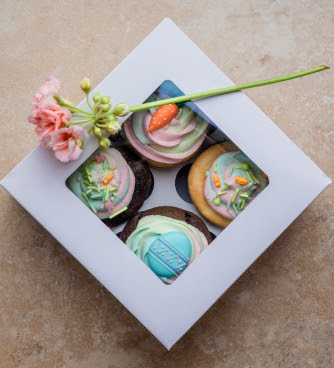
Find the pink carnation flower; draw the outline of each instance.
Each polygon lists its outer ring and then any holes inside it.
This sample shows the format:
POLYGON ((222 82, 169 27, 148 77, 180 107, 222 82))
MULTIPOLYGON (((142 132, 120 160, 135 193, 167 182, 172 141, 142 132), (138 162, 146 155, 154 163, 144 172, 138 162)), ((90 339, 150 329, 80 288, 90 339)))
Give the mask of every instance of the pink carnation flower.
POLYGON ((64 127, 72 117, 71 112, 67 109, 57 104, 53 97, 59 95, 60 83, 56 78, 50 76, 46 78, 44 83, 38 90, 33 98, 33 104, 32 111, 28 118, 28 121, 33 124, 37 125, 35 131, 39 138, 42 145, 42 137, 54 131, 64 127))
POLYGON ((46 135, 58 130, 64 128, 71 118, 71 112, 68 110, 55 103, 50 103, 45 105, 39 110, 38 115, 40 121, 36 127, 35 131, 39 138, 41 145, 45 146, 43 142, 44 142, 42 138, 46 135))
POLYGON ((42 106, 51 103, 56 103, 53 97, 59 95, 60 86, 60 82, 55 78, 51 76, 48 76, 42 86, 38 90, 35 94, 33 98, 33 106, 32 111, 28 118, 28 121, 33 124, 38 125, 41 119, 39 112, 42 106))
POLYGON ((34 96, 33 99, 33 105, 37 105, 41 103, 45 98, 46 97, 59 95, 60 87, 60 81, 55 78, 52 76, 48 76, 43 84, 38 90, 34 96))
POLYGON ((72 125, 68 127, 59 129, 42 136, 41 139, 41 143, 44 147, 52 149, 55 153, 57 159, 64 163, 77 160, 80 156, 82 152, 81 148, 84 140, 88 135, 86 131, 82 127, 72 125))
POLYGON ((41 145, 46 148, 53 150, 57 159, 65 163, 71 161, 77 160, 80 156, 82 152, 82 147, 84 139, 88 136, 87 132, 80 127, 71 125, 67 127, 72 115, 69 110, 61 106, 55 101, 54 96, 59 96, 60 83, 56 78, 49 76, 33 97, 33 104, 32 111, 28 118, 29 122, 36 125, 35 131, 39 138, 41 145))

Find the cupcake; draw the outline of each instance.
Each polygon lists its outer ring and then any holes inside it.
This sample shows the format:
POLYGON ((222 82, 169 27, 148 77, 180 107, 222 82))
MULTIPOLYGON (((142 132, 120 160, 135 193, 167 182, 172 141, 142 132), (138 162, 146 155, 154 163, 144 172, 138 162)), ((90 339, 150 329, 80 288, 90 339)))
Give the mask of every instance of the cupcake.
POLYGON ((242 152, 231 142, 224 142, 210 147, 201 154, 196 160, 192 166, 188 178, 188 184, 189 192, 194 204, 200 213, 209 221, 216 225, 225 227, 235 218, 265 189, 268 184, 267 176, 242 152))
MULTIPOLYGON (((160 129, 148 132, 153 113, 155 113, 156 109, 145 110, 134 113, 124 124, 124 130, 127 138, 132 146, 146 161, 155 166, 162 167, 171 166, 187 160, 195 154, 204 141, 209 124, 204 118, 197 114, 191 109, 185 105, 179 109, 179 111, 176 117, 167 125, 160 129)), ((167 96, 154 94, 145 102, 150 102, 166 98, 167 96)))
POLYGON ((176 280, 179 276, 200 254, 208 245, 211 241, 211 236, 205 224, 199 217, 192 213, 175 207, 162 206, 138 213, 128 222, 120 236, 121 240, 166 284, 170 284, 176 280))
POLYGON ((140 208, 147 197, 149 191, 152 184, 152 176, 147 164, 144 162, 125 145, 120 145, 115 148, 109 148, 106 150, 99 149, 87 159, 85 163, 80 167, 67 179, 66 184, 71 191, 110 228, 118 225, 131 218, 140 208))

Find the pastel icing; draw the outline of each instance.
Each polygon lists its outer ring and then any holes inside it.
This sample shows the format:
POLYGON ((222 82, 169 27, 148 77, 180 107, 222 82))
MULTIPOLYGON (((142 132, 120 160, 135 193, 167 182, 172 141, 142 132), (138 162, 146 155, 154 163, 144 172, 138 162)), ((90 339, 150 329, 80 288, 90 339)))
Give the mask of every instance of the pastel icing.
POLYGON ((266 176, 242 151, 225 153, 218 157, 214 162, 210 169, 206 174, 206 178, 204 188, 204 194, 208 203, 213 210, 226 218, 233 219, 249 205, 262 191, 268 184, 268 180, 266 176))
POLYGON ((199 255, 208 246, 208 242, 203 233, 193 226, 183 221, 177 220, 169 217, 157 215, 150 215, 140 219, 134 232, 127 239, 126 244, 160 279, 166 283, 172 283, 199 255))
POLYGON ((72 192, 88 207, 101 219, 112 218, 126 210, 133 197, 135 185, 135 177, 132 171, 119 151, 113 148, 109 148, 105 150, 98 149, 87 161, 67 179, 67 185, 72 192))
MULTIPOLYGON (((155 131, 147 132, 151 119, 155 109, 145 110, 134 113, 124 124, 125 133, 129 141, 138 152, 149 159, 157 162, 169 164, 175 164, 184 160, 196 152, 203 142, 209 123, 187 106, 181 107, 177 116, 167 125, 163 128, 155 131)), ((153 94, 146 102, 156 101, 156 100, 165 98, 168 96, 157 95, 153 94)))

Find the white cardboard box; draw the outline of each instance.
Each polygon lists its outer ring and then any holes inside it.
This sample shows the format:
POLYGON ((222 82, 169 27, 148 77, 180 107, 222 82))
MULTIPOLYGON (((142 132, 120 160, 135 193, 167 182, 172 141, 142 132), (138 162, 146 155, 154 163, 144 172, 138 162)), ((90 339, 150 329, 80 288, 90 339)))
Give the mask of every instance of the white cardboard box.
MULTIPOLYGON (((169 349, 206 311, 320 193, 332 181, 242 92, 196 101, 197 106, 269 176, 270 184, 262 194, 219 235, 203 254, 190 266, 175 283, 169 286, 163 284, 91 211, 82 211, 82 203, 65 187, 65 180, 97 147, 97 141, 91 138, 86 141, 84 153, 78 161, 65 165, 57 161, 51 152, 39 146, 2 180, 1 185, 79 261, 144 325, 169 349)), ((177 28, 171 20, 165 19, 118 67, 107 76, 95 90, 111 96, 113 103, 125 102, 131 105, 141 103, 165 80, 172 80, 184 93, 188 93, 227 86, 233 84, 185 34, 177 28)), ((82 102, 79 106, 87 109, 86 103, 82 102)), ((161 204, 169 204, 166 197, 161 204)))

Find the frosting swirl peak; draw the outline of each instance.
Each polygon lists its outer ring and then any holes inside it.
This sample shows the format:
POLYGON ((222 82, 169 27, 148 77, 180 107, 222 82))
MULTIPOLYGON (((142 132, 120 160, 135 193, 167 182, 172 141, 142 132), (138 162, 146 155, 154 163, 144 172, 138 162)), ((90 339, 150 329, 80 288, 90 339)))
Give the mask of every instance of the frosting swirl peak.
MULTIPOLYGON (((183 161, 195 153, 202 143, 205 137, 205 132, 209 124, 208 122, 194 112, 188 106, 183 106, 180 110, 176 118, 163 128, 158 130, 147 132, 152 116, 154 109, 141 111, 135 113, 124 123, 125 133, 130 142, 139 153, 151 160, 162 163, 173 164, 183 161)), ((150 98, 150 101, 158 100, 158 96, 154 95, 150 98)))

